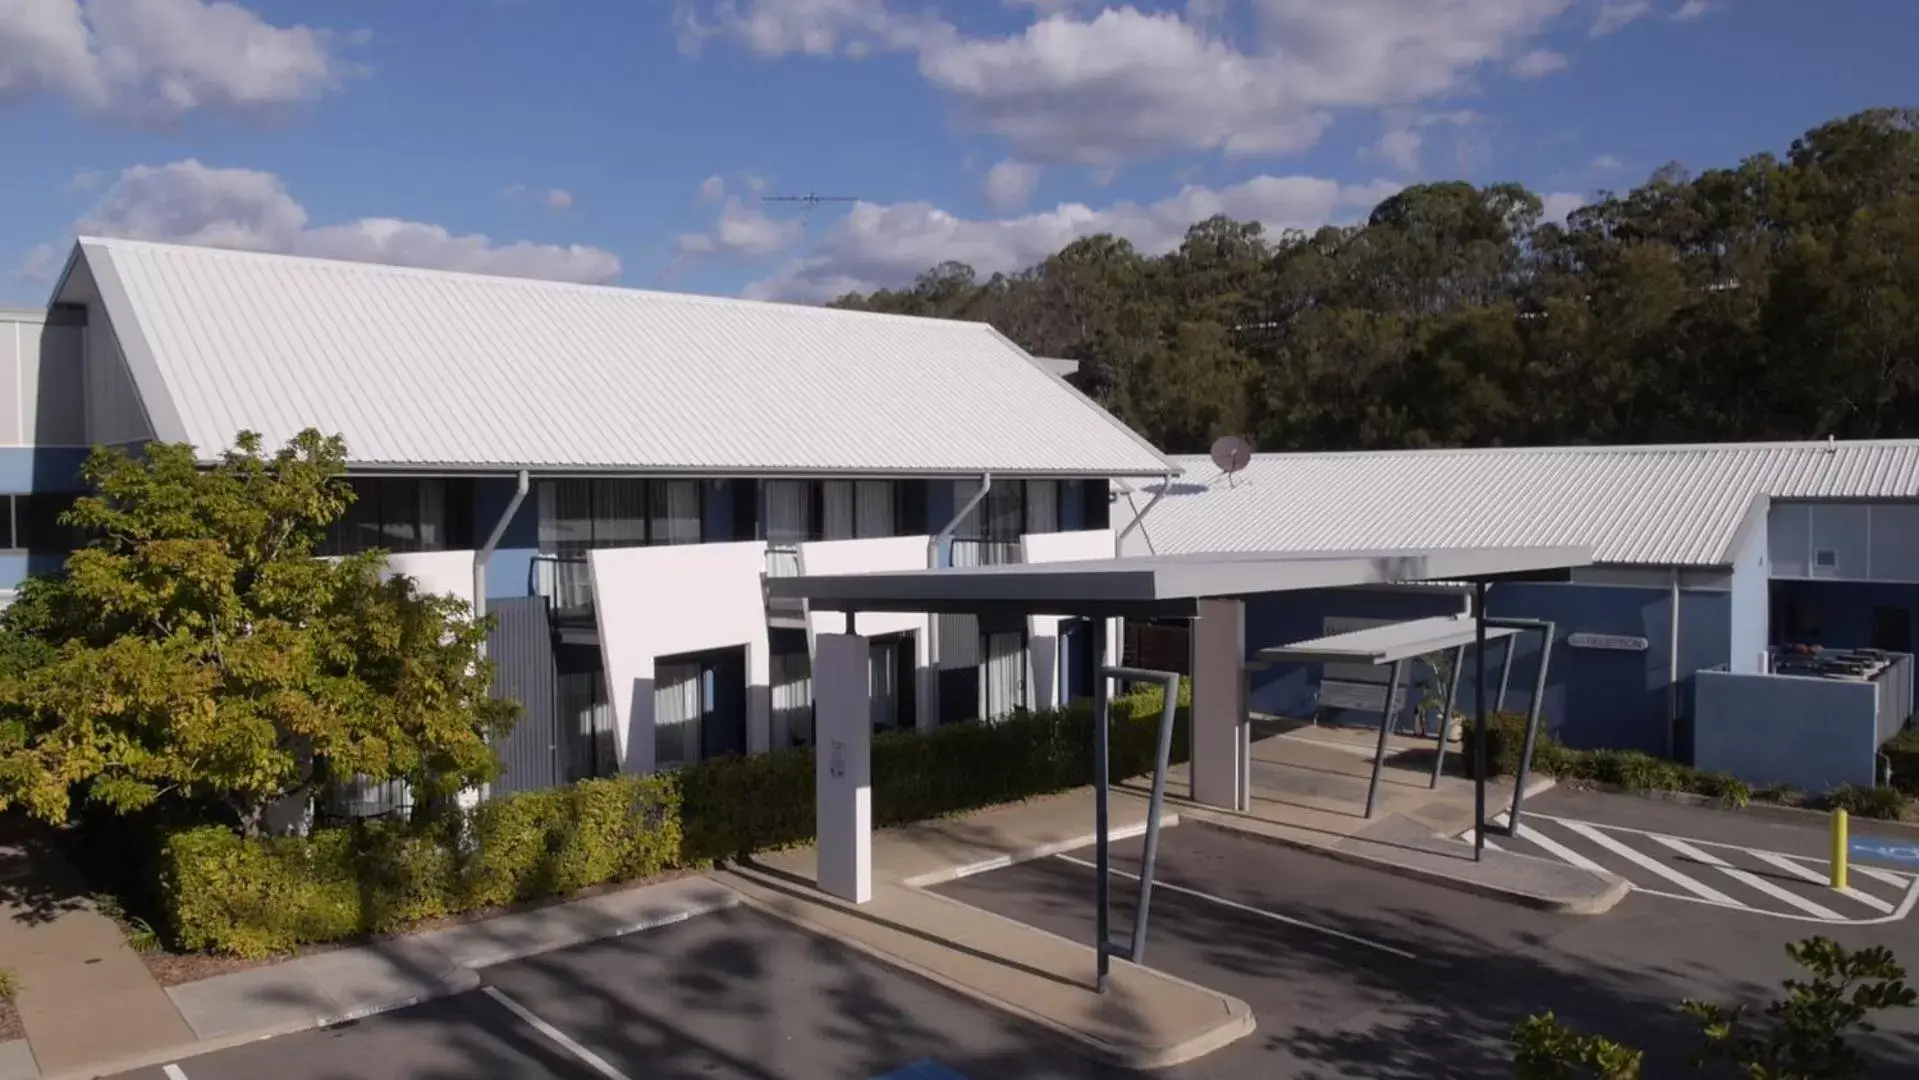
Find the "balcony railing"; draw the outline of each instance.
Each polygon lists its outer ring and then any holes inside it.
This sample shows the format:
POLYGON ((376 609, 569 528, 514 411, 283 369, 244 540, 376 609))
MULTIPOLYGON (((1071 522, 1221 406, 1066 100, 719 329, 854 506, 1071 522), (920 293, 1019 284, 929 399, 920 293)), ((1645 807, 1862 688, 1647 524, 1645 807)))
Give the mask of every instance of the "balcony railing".
POLYGON ((958 567, 985 566, 1014 564, 1020 562, 1020 543, 1015 541, 986 540, 955 537, 951 542, 951 566, 958 567))
POLYGON ((585 555, 559 555, 542 553, 534 556, 531 569, 531 592, 546 599, 550 610, 559 611, 576 611, 593 607, 592 581, 588 561, 585 555))

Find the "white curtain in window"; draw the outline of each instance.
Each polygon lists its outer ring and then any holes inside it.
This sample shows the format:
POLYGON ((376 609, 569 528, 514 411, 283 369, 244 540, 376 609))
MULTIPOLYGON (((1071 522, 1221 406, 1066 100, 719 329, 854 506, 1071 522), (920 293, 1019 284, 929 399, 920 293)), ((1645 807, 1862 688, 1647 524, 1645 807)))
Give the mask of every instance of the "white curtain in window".
POLYGON ((631 479, 589 480, 592 489, 593 511, 590 546, 594 548, 618 548, 644 546, 646 542, 646 481, 631 479))
POLYGON ((810 658, 806 652, 773 653, 770 657, 771 704, 775 729, 786 731, 789 744, 798 746, 811 745, 813 736, 810 658))
POLYGON ((982 695, 983 715, 990 719, 998 719, 1012 714, 1023 701, 1025 661, 1023 635, 1017 631, 989 634, 986 643, 986 662, 982 669, 986 687, 982 695))
POLYGON ((896 523, 895 482, 884 480, 863 480, 856 483, 856 514, 855 531, 859 538, 893 537, 896 523))
MULTIPOLYGON (((974 509, 964 520, 958 523, 953 535, 959 537, 976 539, 984 535, 983 524, 988 514, 983 499, 982 504, 974 509)), ((981 481, 972 479, 961 479, 953 482, 954 512, 966 507, 980 490, 981 481)))
POLYGON ((653 481, 650 494, 651 524, 650 542, 655 545, 668 545, 698 543, 702 538, 701 502, 698 481, 686 480, 653 481))
POLYGON ((855 521, 855 490, 853 481, 825 481, 821 483, 822 507, 821 538, 825 540, 843 540, 856 538, 855 521))
POLYGON ((438 479, 427 479, 420 482, 419 499, 419 542, 421 550, 432 551, 444 550, 446 539, 445 521, 446 517, 445 482, 438 479))
POLYGON ((1050 533, 1059 531, 1059 493, 1058 482, 1053 480, 1026 480, 1025 484, 1026 510, 1025 533, 1050 533))
POLYGON ((872 643, 869 652, 869 698, 872 727, 877 731, 897 727, 899 713, 899 694, 897 657, 900 646, 898 642, 872 643))
POLYGON ((662 664, 655 667, 655 718, 656 767, 665 768, 695 763, 699 759, 701 707, 702 669, 699 664, 662 664))
POLYGON ((781 546, 796 545, 810 539, 809 519, 810 494, 805 481, 773 480, 765 483, 766 501, 765 537, 769 544, 781 546))

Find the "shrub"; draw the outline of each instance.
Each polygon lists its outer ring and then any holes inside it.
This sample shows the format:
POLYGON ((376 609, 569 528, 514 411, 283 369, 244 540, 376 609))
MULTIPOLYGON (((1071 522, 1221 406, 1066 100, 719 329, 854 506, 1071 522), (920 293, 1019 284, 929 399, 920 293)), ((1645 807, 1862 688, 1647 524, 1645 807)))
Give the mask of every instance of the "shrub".
MULTIPOLYGON (((713 760, 667 774, 587 780, 559 789, 513 794, 425 824, 370 822, 317 831, 306 837, 243 838, 228 827, 205 825, 175 829, 158 842, 159 912, 176 946, 253 956, 398 929, 424 919, 545 900, 601 884, 630 880, 812 840, 815 834, 814 752, 806 748, 713 760)), ((895 825, 1075 788, 1092 778, 1091 710, 1081 703, 1068 709, 1016 716, 993 724, 959 724, 924 732, 885 732, 873 746, 874 824, 895 825)), ((1151 770, 1163 695, 1155 690, 1116 699, 1112 709, 1111 776, 1118 781, 1151 770)), ((1185 709, 1176 719, 1174 761, 1185 757, 1185 709)))
POLYGON ((1843 785, 1827 793, 1816 802, 1824 809, 1842 809, 1852 815, 1887 820, 1900 820, 1904 815, 1911 801, 1904 793, 1894 787, 1882 786, 1867 788, 1850 785, 1843 785))
MULTIPOLYGON (((1528 718, 1524 713, 1501 711, 1487 715, 1487 757, 1491 776, 1508 776, 1517 774, 1521 761, 1528 718)), ((1550 773, 1549 765, 1557 766, 1561 749, 1557 741, 1544 731, 1543 725, 1535 740, 1534 755, 1534 770, 1550 773)), ((1467 718, 1463 723, 1460 761, 1470 774, 1477 752, 1478 728, 1474 718, 1467 718)))
POLYGON ((18 996, 20 989, 20 982, 17 974, 12 968, 0 968, 0 1004, 12 1004, 18 996))
POLYGON ((1900 732, 1884 744, 1881 750, 1889 760, 1891 786, 1908 794, 1919 796, 1919 728, 1908 728, 1900 732))

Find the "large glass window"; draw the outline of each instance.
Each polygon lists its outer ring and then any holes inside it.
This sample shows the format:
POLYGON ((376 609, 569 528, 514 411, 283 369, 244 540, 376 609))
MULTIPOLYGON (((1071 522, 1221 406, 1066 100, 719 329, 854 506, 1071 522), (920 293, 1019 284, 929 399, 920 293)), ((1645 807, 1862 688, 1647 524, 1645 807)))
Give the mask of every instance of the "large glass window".
POLYGON ((356 498, 330 527, 321 547, 321 554, 341 555, 376 549, 397 552, 457 550, 471 545, 471 484, 437 478, 360 478, 348 480, 356 498))
POLYGON ((71 494, 31 494, 6 497, 6 510, 9 520, 1 524, 8 529, 8 547, 13 550, 26 551, 33 554, 66 554, 80 546, 84 539, 79 532, 60 523, 60 517, 72 508, 78 496, 71 494))
POLYGON ((591 549, 668 544, 697 543, 704 539, 702 488, 697 480, 654 480, 615 478, 542 481, 538 486, 540 551, 560 556, 581 555, 591 549))

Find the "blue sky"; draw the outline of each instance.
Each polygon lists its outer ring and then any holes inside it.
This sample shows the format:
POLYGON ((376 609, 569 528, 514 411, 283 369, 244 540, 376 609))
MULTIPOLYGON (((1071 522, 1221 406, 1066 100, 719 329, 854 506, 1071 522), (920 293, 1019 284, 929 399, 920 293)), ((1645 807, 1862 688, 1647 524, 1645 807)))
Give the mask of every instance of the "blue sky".
POLYGON ((1919 4, 1858 0, 1206 0, 1124 6, 1064 0, 446 0, 431 3, 156 0, 20 0, 0 7, 0 303, 40 304, 76 230, 646 287, 815 300, 852 288, 902 284, 934 262, 957 258, 986 272, 1021 268, 1078 236, 1110 230, 1162 251, 1193 221, 1219 211, 1285 228, 1356 219, 1397 186, 1429 179, 1521 180, 1562 213, 1601 187, 1627 188, 1667 160, 1704 168, 1786 145, 1808 126, 1869 106, 1913 104, 1909 44, 1919 36, 1919 4), (858 198, 810 210, 760 198, 811 192, 858 198))

